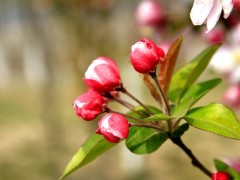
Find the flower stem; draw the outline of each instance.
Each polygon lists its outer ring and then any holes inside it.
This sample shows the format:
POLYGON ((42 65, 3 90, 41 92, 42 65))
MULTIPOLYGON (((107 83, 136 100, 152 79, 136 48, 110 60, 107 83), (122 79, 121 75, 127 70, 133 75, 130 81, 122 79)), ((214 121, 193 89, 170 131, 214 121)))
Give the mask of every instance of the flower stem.
POLYGON ((163 91, 161 86, 157 78, 156 73, 155 71, 154 73, 150 73, 148 74, 152 77, 156 84, 158 88, 163 99, 163 101, 165 105, 165 111, 167 112, 164 112, 168 115, 170 115, 171 114, 170 109, 170 108, 167 97, 166 97, 164 92, 163 91))
POLYGON ((133 112, 139 115, 140 115, 140 116, 145 118, 146 116, 143 114, 139 112, 134 109, 134 106, 127 102, 119 98, 115 97, 113 97, 114 100, 127 108, 133 112))
POLYGON ((129 92, 122 86, 123 87, 119 88, 119 92, 120 91, 128 96, 138 103, 140 105, 151 114, 153 115, 154 113, 145 105, 134 96, 129 92))
MULTIPOLYGON (((166 97, 165 93, 164 93, 162 88, 157 78, 156 71, 156 69, 154 72, 150 72, 149 75, 152 77, 156 84, 159 90, 163 100, 163 105, 164 103, 165 107, 164 109, 166 114, 170 116, 171 114, 170 108, 167 97, 166 97)), ((167 121, 170 134, 172 131, 172 122, 170 119, 169 121, 167 121)))
POLYGON ((105 107, 105 112, 117 113, 118 114, 122 115, 126 117, 134 120, 138 122, 138 124, 130 122, 129 123, 133 126, 137 126, 151 128, 155 129, 159 131, 164 132, 164 130, 158 125, 154 125, 156 124, 146 122, 142 120, 126 114, 124 114, 120 112, 115 111, 107 107, 105 107))
POLYGON ((124 114, 120 112, 115 111, 107 107, 105 107, 105 112, 117 113, 118 114, 122 115, 126 117, 137 121, 142 124, 144 123, 145 124, 147 123, 142 120, 138 118, 136 118, 132 116, 125 114, 124 114))
POLYGON ((197 167, 199 169, 206 175, 211 178, 211 174, 213 174, 207 169, 202 164, 195 156, 192 152, 182 141, 180 137, 173 137, 169 136, 169 137, 173 143, 180 147, 188 156, 191 160, 193 166, 197 167))

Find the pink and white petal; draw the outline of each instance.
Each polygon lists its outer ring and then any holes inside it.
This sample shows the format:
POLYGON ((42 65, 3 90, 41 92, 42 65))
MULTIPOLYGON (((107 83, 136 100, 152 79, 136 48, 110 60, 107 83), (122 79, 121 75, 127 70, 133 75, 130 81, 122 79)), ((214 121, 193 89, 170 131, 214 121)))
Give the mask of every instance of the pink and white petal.
POLYGON ((228 18, 233 8, 233 4, 232 0, 222 0, 222 4, 224 13, 224 17, 225 19, 228 18))
POLYGON ((208 32, 214 28, 217 22, 218 21, 222 11, 222 0, 215 0, 213 6, 209 15, 207 18, 207 31, 205 32, 208 32))
POLYGON ((120 140, 120 138, 113 135, 113 134, 106 131, 101 131, 101 132, 105 139, 106 139, 110 142, 114 143, 118 143, 120 140))
POLYGON ((129 126, 128 122, 125 118, 124 116, 120 115, 115 115, 113 119, 112 117, 109 121, 109 128, 111 133, 115 136, 119 138, 126 138, 128 135, 129 130, 129 126))
POLYGON ((195 0, 192 8, 190 13, 190 17, 192 21, 193 24, 195 25, 199 25, 203 24, 206 19, 208 16, 213 6, 214 0, 195 0))

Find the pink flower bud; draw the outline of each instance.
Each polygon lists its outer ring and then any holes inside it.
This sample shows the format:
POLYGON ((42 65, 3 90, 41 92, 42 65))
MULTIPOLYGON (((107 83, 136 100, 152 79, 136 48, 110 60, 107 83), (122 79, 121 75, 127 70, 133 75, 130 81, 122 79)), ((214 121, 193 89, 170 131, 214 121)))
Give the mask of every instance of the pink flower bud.
POLYGON ((206 41, 210 44, 214 44, 223 42, 224 38, 225 38, 225 34, 224 30, 219 28, 216 28, 207 33, 204 33, 203 35, 206 41))
POLYGON ((98 126, 99 126, 96 132, 96 133, 104 136, 109 142, 118 143, 120 140, 128 137, 129 129, 129 125, 127 119, 122 115, 114 113, 108 113, 98 122, 98 126))
POLYGON ((91 89, 85 93, 81 95, 74 101, 73 105, 75 109, 76 113, 76 115, 82 118, 87 121, 92 120, 98 115, 103 112, 103 108, 104 100, 100 93, 91 89))
POLYGON ((212 180, 229 180, 229 178, 227 174, 223 172, 218 172, 213 174, 212 175, 212 180))
POLYGON ((132 45, 131 49, 131 53, 130 58, 132 64, 135 70, 140 73, 148 73, 151 71, 155 70, 156 67, 159 62, 164 56, 165 55, 163 50, 161 48, 157 47, 157 45, 149 39, 145 38, 142 38, 142 39, 133 45, 132 45))
POLYGON ((230 87, 229 87, 225 93, 223 99, 224 103, 229 106, 233 108, 236 108, 240 106, 240 85, 234 85, 230 87))
POLYGON ((239 173, 240 173, 240 158, 239 157, 237 158, 229 158, 225 160, 226 163, 239 173))
POLYGON ((239 11, 240 11, 240 0, 232 0, 233 3, 235 8, 239 11))
POLYGON ((116 64, 112 59, 105 57, 100 57, 95 60, 92 63, 88 68, 85 74, 84 81, 87 85, 97 91, 105 92, 114 90, 116 87, 120 86, 121 82, 118 68, 116 64))
POLYGON ((140 25, 151 26, 156 26, 161 25, 164 21, 164 17, 162 9, 159 3, 155 0, 143 0, 139 5, 136 12, 136 18, 138 22, 140 25))

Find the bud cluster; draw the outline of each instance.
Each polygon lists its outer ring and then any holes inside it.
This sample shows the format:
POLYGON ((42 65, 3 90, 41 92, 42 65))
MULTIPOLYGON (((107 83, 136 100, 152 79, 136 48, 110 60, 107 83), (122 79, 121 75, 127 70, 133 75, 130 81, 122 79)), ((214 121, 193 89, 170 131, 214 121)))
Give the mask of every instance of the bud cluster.
MULTIPOLYGON (((85 73, 83 80, 88 87, 88 91, 75 99, 73 106, 76 112, 76 115, 87 121, 94 120, 99 114, 106 113, 100 120, 98 123, 98 128, 96 133, 104 136, 109 142, 118 143, 120 140, 128 137, 130 123, 128 121, 126 116, 119 112, 116 112, 109 108, 108 105, 109 100, 114 100, 118 102, 132 110, 134 106, 118 97, 120 92, 124 93, 133 99, 146 109, 150 110, 136 98, 127 91, 123 84, 121 80, 120 75, 117 64, 111 59, 107 57, 97 57, 90 65, 85 73)), ((138 42, 133 45, 131 49, 130 59, 132 64, 134 68, 137 72, 146 74, 152 72, 156 71, 156 66, 161 62, 164 56, 164 51, 160 48, 153 42, 150 39, 144 38, 138 42)))

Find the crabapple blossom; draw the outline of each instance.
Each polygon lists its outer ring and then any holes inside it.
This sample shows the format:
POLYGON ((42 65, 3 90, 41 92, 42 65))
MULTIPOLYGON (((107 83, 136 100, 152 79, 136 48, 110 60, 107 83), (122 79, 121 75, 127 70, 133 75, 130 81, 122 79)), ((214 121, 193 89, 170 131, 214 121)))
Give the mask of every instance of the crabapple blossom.
POLYGON ((233 159, 229 160, 228 165, 232 167, 234 169, 239 173, 240 173, 240 158, 236 158, 238 159, 233 159))
POLYGON ((229 76, 229 81, 234 84, 240 84, 240 64, 236 64, 236 66, 233 70, 229 76))
POLYGON ((240 0, 232 0, 235 7, 239 10, 240 10, 240 0))
POLYGON ((157 26, 163 23, 164 19, 163 11, 159 3, 155 0, 143 0, 139 5, 136 12, 136 17, 137 21, 140 25, 151 26, 157 26))
POLYGON ((223 9, 225 19, 228 18, 233 8, 233 4, 232 0, 194 0, 193 6, 190 13, 190 17, 194 25, 201 25, 206 22, 207 26, 207 31, 205 32, 208 32, 213 29, 219 19, 220 16, 223 9))
POLYGON ((223 162, 224 162, 229 166, 235 170, 239 173, 240 173, 240 157, 226 157, 228 158, 224 158, 223 162))
MULTIPOLYGON (((230 37, 229 40, 233 46, 234 46, 238 47, 240 43, 240 36, 239 38, 240 30, 240 23, 237 23, 232 29, 230 33, 230 37)), ((238 51, 236 52, 239 52, 239 48, 238 51)))
POLYGON ((212 175, 212 180, 229 180, 229 178, 227 174, 223 172, 218 172, 213 174, 212 175))
POLYGON ((84 81, 89 87, 94 89, 94 90, 102 92, 106 92, 114 90, 116 87, 120 86, 121 82, 119 71, 116 63, 111 59, 107 57, 99 57, 93 61, 85 73, 84 81))
POLYGON ((203 35, 204 39, 210 44, 215 44, 223 42, 225 35, 225 31, 223 29, 219 28, 216 28, 210 31, 211 32, 205 33, 203 35))
POLYGON ((229 75, 227 74, 231 73, 235 66, 236 66, 233 52, 231 47, 227 46, 222 46, 213 56, 211 61, 210 62, 209 67, 213 69, 216 72, 225 75, 229 75))
POLYGON ((164 56, 165 55, 163 50, 157 46, 154 42, 147 38, 142 38, 142 39, 133 45, 132 44, 131 50, 130 59, 133 66, 136 71, 140 73, 149 73, 150 71, 154 71, 157 65, 164 56))
POLYGON ((96 133, 105 136, 103 137, 109 141, 109 142, 118 143, 120 140, 128 137, 129 129, 129 125, 127 119, 122 115, 114 113, 109 113, 102 117, 102 119, 98 122, 98 126, 99 126, 96 132, 96 133))
POLYGON ((85 93, 76 98, 76 99, 73 104, 73 106, 76 112, 76 115, 82 118, 87 121, 92 120, 96 117, 101 113, 103 112, 103 105, 105 102, 103 98, 100 93, 91 89, 85 93))
POLYGON ((236 108, 240 106, 240 85, 233 85, 229 87, 225 93, 223 99, 224 103, 228 105, 233 108, 236 108))

